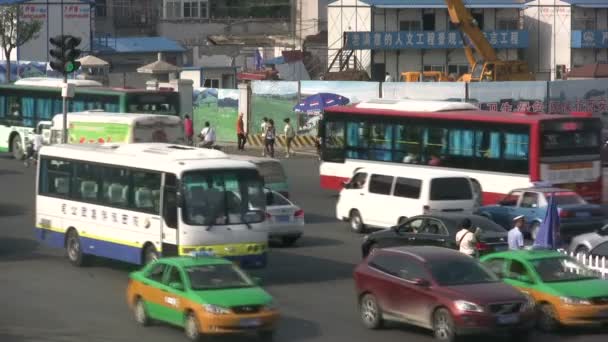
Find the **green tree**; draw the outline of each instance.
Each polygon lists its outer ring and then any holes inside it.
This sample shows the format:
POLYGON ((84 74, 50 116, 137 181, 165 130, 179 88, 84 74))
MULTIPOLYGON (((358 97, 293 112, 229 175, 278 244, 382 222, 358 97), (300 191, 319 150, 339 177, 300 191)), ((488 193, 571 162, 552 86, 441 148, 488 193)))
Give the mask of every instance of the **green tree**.
POLYGON ((7 82, 11 82, 11 63, 10 56, 13 50, 18 47, 21 46, 30 40, 36 37, 42 26, 42 22, 38 20, 18 20, 18 19, 22 13, 22 8, 18 5, 11 5, 9 6, 0 6, 0 46, 4 53, 6 61, 6 78, 7 82))

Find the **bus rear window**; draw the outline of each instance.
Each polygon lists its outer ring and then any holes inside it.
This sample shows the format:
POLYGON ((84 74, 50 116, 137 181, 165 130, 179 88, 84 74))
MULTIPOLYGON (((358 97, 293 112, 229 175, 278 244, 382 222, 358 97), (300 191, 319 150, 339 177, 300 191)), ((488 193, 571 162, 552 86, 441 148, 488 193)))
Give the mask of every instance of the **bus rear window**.
POLYGON ((178 98, 173 94, 156 94, 145 94, 129 96, 128 105, 128 109, 130 113, 138 113, 157 114, 174 115, 178 115, 178 98))
POLYGON ((542 152, 544 156, 558 156, 569 154, 599 154, 601 145, 600 135, 601 125, 599 121, 592 121, 588 120, 584 121, 567 120, 568 121, 544 122, 541 138, 542 138, 542 152))
POLYGON ((431 180, 430 199, 435 201, 444 200, 469 200, 473 197, 471 189, 471 185, 468 179, 459 177, 452 177, 448 178, 436 178, 431 180))

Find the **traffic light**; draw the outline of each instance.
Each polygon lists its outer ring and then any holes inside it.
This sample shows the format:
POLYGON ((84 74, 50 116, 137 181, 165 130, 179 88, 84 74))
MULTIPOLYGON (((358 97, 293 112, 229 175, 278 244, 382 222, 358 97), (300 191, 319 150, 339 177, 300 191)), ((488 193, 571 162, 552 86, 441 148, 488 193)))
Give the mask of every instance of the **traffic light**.
POLYGON ((52 69, 65 75, 75 72, 80 66, 80 62, 75 61, 81 55, 81 50, 77 49, 77 48, 81 41, 80 38, 69 35, 60 35, 49 39, 50 42, 53 47, 50 49, 49 53, 51 57, 50 65, 52 69))

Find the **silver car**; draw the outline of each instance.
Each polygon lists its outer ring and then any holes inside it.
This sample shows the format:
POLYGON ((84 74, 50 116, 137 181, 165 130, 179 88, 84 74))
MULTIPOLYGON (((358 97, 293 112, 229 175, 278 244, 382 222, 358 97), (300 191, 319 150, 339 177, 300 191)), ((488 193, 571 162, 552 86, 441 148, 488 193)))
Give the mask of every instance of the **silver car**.
POLYGON ((595 232, 579 235, 573 238, 569 246, 568 251, 572 253, 587 255, 594 255, 608 257, 608 223, 601 228, 595 231, 595 232))
POLYGON ((291 246, 303 235, 303 227, 305 223, 304 218, 304 211, 298 206, 277 192, 266 189, 267 208, 266 209, 266 222, 269 227, 269 240, 279 240, 285 246, 291 246))

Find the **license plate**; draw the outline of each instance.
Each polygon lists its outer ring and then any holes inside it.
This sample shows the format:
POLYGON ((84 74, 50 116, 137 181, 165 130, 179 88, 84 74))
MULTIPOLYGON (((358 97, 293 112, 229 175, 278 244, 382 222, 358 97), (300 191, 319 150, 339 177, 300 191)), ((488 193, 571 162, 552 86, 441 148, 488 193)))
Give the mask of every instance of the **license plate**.
POLYGON ((519 318, 518 314, 510 314, 508 315, 504 315, 498 316, 498 323, 501 324, 513 324, 518 322, 519 318))
POLYGON ((280 223, 285 223, 290 222, 290 216, 284 215, 277 215, 279 216, 275 216, 275 220, 280 223))
POLYGON ((241 319, 239 325, 242 327, 256 327, 260 325, 261 325, 261 320, 257 318, 252 318, 254 319, 241 319))
POLYGON ((587 212, 576 212, 575 216, 578 217, 590 217, 591 215, 591 213, 587 212))

